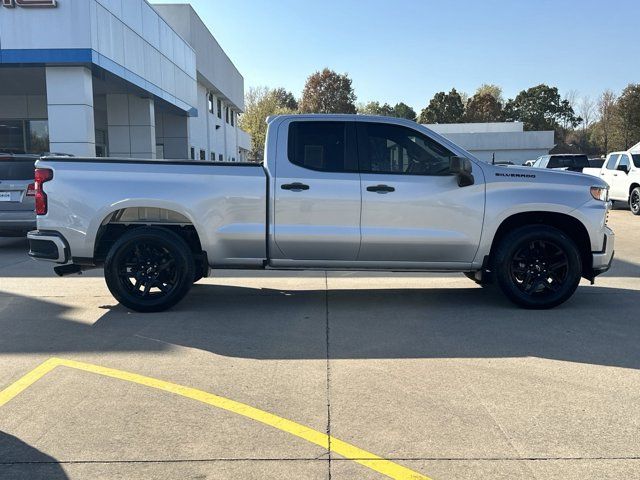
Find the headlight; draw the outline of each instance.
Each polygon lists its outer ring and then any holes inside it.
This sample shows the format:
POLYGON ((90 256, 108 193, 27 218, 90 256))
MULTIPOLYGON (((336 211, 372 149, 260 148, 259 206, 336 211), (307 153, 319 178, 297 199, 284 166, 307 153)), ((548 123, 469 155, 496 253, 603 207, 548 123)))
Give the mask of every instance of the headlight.
POLYGON ((593 186, 590 190, 592 197, 597 200, 604 202, 608 202, 609 200, 609 188, 607 187, 597 187, 593 186))

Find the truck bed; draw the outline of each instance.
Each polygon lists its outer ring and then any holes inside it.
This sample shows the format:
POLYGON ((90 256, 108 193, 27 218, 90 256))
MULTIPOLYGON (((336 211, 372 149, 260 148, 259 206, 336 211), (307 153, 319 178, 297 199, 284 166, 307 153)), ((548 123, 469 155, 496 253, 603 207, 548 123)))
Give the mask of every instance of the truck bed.
POLYGON ((222 164, 213 162, 49 157, 38 161, 36 167, 53 169, 53 179, 44 187, 50 201, 48 214, 39 218, 39 230, 58 230, 73 247, 73 257, 93 258, 95 240, 101 226, 112 221, 145 223, 145 215, 156 216, 161 210, 167 223, 193 225, 196 229, 203 248, 208 254, 210 264, 220 266, 249 266, 262 263, 266 256, 266 227, 267 185, 265 172, 261 164, 247 163, 222 164))

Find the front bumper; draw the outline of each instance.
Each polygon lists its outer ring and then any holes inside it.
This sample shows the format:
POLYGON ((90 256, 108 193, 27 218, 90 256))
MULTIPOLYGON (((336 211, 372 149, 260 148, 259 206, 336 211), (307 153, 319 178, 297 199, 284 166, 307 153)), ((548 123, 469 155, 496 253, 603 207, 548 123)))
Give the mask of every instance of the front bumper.
POLYGON ((605 226, 605 233, 604 248, 602 252, 597 252, 592 254, 593 260, 592 268, 594 277, 604 273, 610 269, 614 256, 615 233, 609 228, 605 226))
POLYGON ((60 264, 65 264, 69 262, 70 258, 70 251, 67 243, 63 236, 56 232, 43 232, 35 230, 28 233, 27 238, 29 242, 29 256, 36 259, 48 261, 60 264))

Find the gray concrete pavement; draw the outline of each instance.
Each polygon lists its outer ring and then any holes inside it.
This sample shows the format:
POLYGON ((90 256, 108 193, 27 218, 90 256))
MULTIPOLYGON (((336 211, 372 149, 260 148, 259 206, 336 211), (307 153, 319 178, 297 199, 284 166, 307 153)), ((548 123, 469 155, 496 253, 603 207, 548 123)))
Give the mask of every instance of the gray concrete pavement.
MULTIPOLYGON (((0 239, 0 392, 52 356, 116 369, 213 393, 305 425, 435 479, 522 478, 568 479, 603 478, 640 478, 640 252, 638 246, 640 219, 623 210, 615 210, 611 222, 617 234, 617 258, 613 268, 592 287, 584 283, 570 302, 550 312, 517 310, 498 293, 478 287, 461 275, 246 272, 219 272, 195 286, 190 296, 173 311, 148 316, 127 311, 113 301, 98 270, 79 277, 55 278, 48 266, 28 260, 23 240, 0 239)), ((211 405, 130 382, 59 366, 0 408, 0 479, 226 479, 231 478, 352 479, 385 478, 379 473, 289 433, 211 405)))

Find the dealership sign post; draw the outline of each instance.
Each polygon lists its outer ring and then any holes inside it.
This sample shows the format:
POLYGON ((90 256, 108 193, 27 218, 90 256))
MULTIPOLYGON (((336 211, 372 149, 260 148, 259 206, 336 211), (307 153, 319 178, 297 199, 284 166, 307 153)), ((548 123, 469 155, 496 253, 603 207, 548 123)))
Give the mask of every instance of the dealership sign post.
POLYGON ((57 7, 57 0, 2 0, 2 6, 9 8, 21 7, 26 8, 48 8, 57 7))

